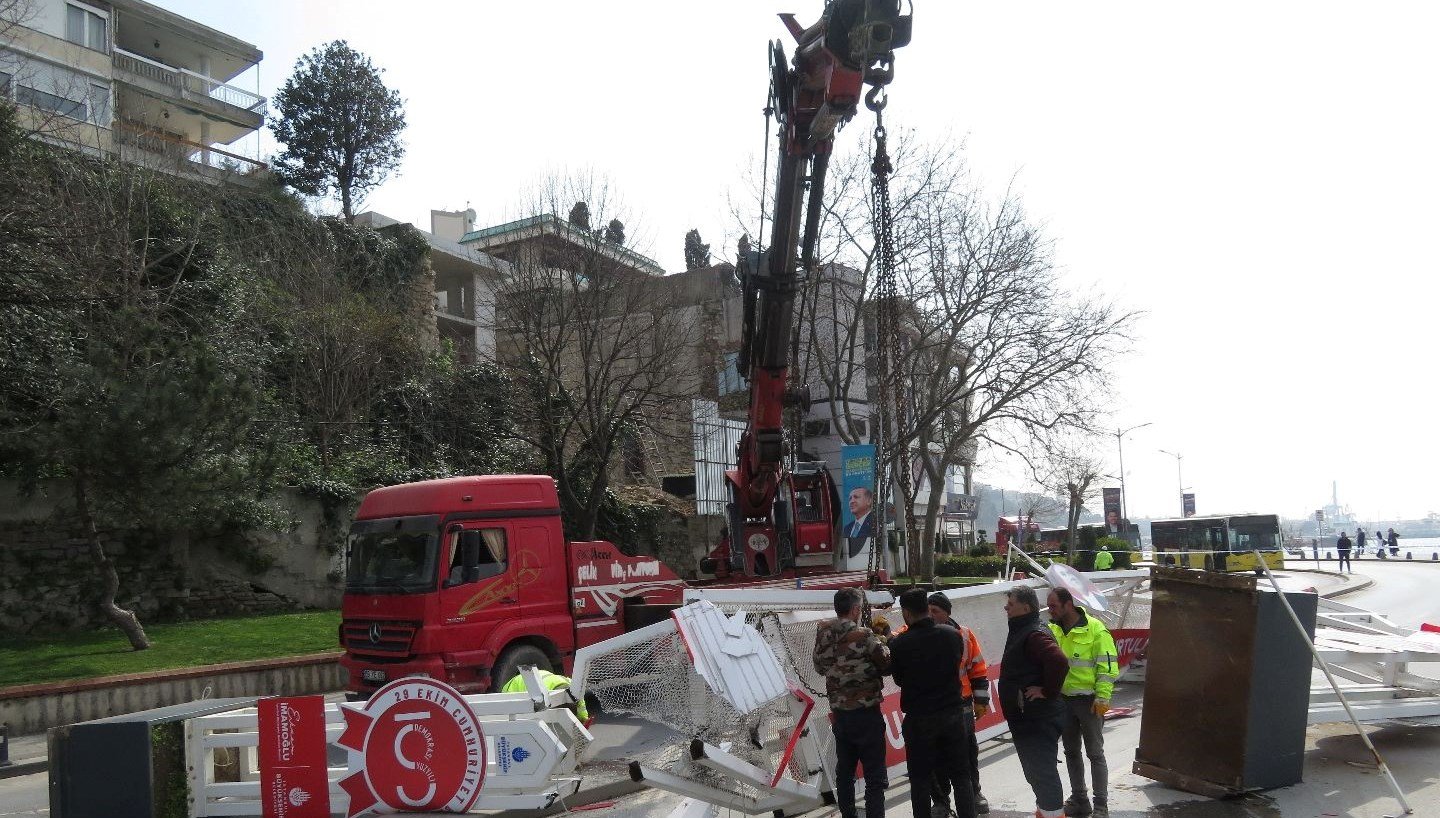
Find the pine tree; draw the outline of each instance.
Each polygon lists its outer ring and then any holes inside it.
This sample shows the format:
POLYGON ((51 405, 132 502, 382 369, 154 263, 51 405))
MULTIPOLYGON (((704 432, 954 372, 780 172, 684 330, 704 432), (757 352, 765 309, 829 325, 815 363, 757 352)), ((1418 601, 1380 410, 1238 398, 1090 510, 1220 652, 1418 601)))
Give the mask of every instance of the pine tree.
POLYGON ((586 231, 590 231, 590 211, 586 202, 582 201, 577 201, 570 211, 568 218, 569 223, 586 231))
POLYGON ((710 255, 710 245, 702 242, 701 236, 698 229, 692 229, 686 234, 684 249, 686 269, 693 270, 709 266, 711 262, 710 255))
POLYGON ((623 245, 625 240, 624 227, 623 223, 618 219, 612 219, 607 227, 604 237, 607 242, 617 245, 623 245))

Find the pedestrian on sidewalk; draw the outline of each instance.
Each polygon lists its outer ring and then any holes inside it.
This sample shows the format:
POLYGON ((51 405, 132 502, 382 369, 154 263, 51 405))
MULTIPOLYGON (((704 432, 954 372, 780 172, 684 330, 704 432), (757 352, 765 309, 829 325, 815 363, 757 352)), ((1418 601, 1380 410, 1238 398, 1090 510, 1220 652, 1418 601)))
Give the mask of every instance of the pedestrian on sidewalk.
POLYGON ((1064 706, 1060 691, 1070 666, 1049 628, 1040 622, 1038 597, 1029 586, 1017 586, 1006 593, 1005 611, 1009 619, 1009 630, 1002 659, 999 686, 1000 705, 1007 720, 1024 775, 1035 795, 1037 804, 1036 818, 1062 818, 1064 794, 1058 771, 1058 749, 1063 728, 1064 706))
POLYGON ((855 773, 857 762, 862 767, 865 781, 865 813, 868 818, 884 818, 884 792, 888 784, 885 760, 885 727, 880 708, 883 677, 889 670, 890 657, 884 642, 871 631, 858 625, 863 609, 861 592, 854 587, 836 591, 833 603, 837 618, 823 621, 818 625, 813 661, 816 672, 824 676, 827 696, 833 716, 836 753, 835 781, 837 805, 843 818, 856 818, 855 773))
POLYGON ((1054 588, 1047 597, 1051 631, 1070 665, 1062 687, 1065 709, 1062 743, 1072 794, 1064 803, 1066 818, 1108 818, 1108 767, 1104 753, 1103 716, 1108 711, 1119 671, 1116 647, 1112 635, 1101 621, 1076 604, 1071 592, 1065 588, 1054 588), (1089 761, 1093 788, 1087 792, 1082 742, 1085 756, 1089 761))
POLYGON ((1387 541, 1390 554, 1393 556, 1398 556, 1398 540, 1399 536, 1393 528, 1388 528, 1387 541))
POLYGON ((1350 560, 1352 543, 1346 531, 1342 530, 1337 540, 1337 558, 1339 565, 1339 572, 1344 573, 1348 567, 1353 574, 1353 567, 1350 560))
POLYGON ((959 668, 964 657, 964 646, 957 630, 936 624, 930 615, 926 591, 913 587, 900 595, 899 602, 908 629, 891 641, 891 671, 901 690, 902 730, 906 751, 913 818, 932 818, 932 792, 936 778, 963 784, 954 788, 954 809, 958 818, 975 818, 974 792, 962 783, 971 781, 970 758, 965 738, 959 668))
POLYGON ((1366 541, 1366 533, 1364 529, 1360 527, 1357 531, 1354 543, 1355 552, 1357 556, 1363 559, 1366 541))

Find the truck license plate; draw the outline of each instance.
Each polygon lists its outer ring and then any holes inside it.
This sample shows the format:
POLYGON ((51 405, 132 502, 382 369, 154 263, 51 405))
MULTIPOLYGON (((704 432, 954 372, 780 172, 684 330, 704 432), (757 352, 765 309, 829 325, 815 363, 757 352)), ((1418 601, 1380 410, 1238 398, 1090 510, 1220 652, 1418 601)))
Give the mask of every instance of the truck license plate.
POLYGON ((374 669, 362 669, 362 679, 367 682, 380 683, 386 681, 386 674, 384 670, 374 669))

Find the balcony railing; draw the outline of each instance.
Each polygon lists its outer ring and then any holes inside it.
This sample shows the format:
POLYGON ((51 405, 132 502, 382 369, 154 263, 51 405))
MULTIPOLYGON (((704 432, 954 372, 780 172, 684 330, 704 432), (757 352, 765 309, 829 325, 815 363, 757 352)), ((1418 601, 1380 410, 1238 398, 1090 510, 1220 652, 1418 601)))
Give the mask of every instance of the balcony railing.
POLYGON ((116 47, 113 51, 114 67, 174 88, 177 94, 181 91, 188 91, 206 96, 253 113, 263 114, 266 106, 266 98, 188 70, 169 66, 116 47))
POLYGON ((233 170, 245 174, 267 169, 266 163, 211 146, 207 146, 165 133, 146 126, 117 119, 111 124, 117 144, 133 147, 150 154, 177 162, 186 162, 222 170, 233 170))

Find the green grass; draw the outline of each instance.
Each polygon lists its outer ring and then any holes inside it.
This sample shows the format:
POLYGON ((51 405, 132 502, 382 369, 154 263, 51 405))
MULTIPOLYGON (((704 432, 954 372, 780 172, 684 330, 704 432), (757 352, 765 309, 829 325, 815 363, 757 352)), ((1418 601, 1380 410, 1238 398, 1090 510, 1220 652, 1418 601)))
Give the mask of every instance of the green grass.
POLYGON ((25 638, 0 639, 0 687, 198 666, 218 663, 265 659, 338 650, 337 631, 341 615, 336 610, 253 617, 145 625, 153 647, 144 651, 134 652, 121 632, 112 628, 96 631, 25 638))

